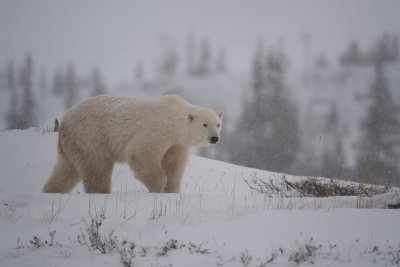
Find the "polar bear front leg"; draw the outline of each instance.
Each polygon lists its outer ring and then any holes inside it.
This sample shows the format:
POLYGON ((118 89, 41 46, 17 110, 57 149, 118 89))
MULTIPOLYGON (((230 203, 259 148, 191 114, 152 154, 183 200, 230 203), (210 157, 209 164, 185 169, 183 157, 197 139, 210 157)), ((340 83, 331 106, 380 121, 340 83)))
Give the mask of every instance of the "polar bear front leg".
POLYGON ((170 147, 164 156, 161 162, 164 170, 167 176, 167 182, 166 186, 164 190, 165 193, 180 193, 181 183, 182 177, 186 167, 187 162, 189 155, 189 148, 179 144, 177 144, 170 147))
POLYGON ((133 155, 131 155, 128 160, 128 163, 130 167, 135 174, 136 178, 145 184, 148 189, 150 193, 162 193, 167 183, 167 178, 165 173, 161 165, 161 162, 154 158, 150 157, 145 157, 141 156, 140 158, 133 155))

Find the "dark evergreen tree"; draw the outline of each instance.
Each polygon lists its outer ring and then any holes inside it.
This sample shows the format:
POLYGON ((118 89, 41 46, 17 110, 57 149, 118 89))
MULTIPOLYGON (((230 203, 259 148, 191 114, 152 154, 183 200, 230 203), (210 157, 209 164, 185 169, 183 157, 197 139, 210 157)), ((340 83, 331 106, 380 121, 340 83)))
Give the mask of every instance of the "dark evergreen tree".
POLYGON ((325 177, 338 179, 342 177, 343 171, 343 166, 345 162, 345 157, 344 155, 342 137, 339 116, 337 109, 336 104, 333 103, 327 116, 325 120, 325 126, 322 133, 321 148, 321 163, 317 175, 323 176, 325 177))
POLYGON ((174 77, 176 74, 178 70, 179 60, 178 54, 176 50, 176 48, 173 43, 166 43, 163 48, 163 52, 162 53, 160 62, 158 66, 158 71, 161 77, 163 78, 167 78, 174 77))
POLYGON ((142 61, 138 61, 140 62, 137 62, 135 67, 134 74, 134 78, 135 82, 141 82, 143 80, 144 76, 144 66, 142 61))
POLYGON ((254 167, 263 168, 265 167, 265 148, 268 142, 268 138, 265 134, 264 130, 266 126, 266 112, 265 108, 267 104, 266 99, 265 77, 263 57, 264 57, 263 48, 260 42, 253 59, 251 93, 251 97, 243 102, 243 110, 240 118, 236 126, 235 135, 234 133, 235 138, 230 138, 233 140, 226 140, 230 143, 235 143, 235 146, 228 147, 231 158, 231 161, 238 164, 254 167))
POLYGON ((195 71, 195 57, 196 53, 195 46, 195 39, 193 35, 191 34, 190 34, 187 39, 186 52, 186 73, 189 75, 193 75, 195 71))
POLYGON ((232 161, 244 165, 274 171, 289 172, 298 152, 299 144, 299 134, 296 109, 289 98, 285 82, 284 71, 284 58, 283 53, 271 51, 265 60, 263 53, 262 45, 260 44, 254 58, 253 69, 252 98, 244 104, 243 111, 235 133, 237 139, 235 142, 236 146, 231 150, 232 161))
POLYGON ((289 172, 294 161, 295 161, 300 145, 298 120, 297 115, 297 109, 290 99, 288 89, 285 80, 285 59, 284 54, 280 51, 272 51, 267 55, 266 70, 266 87, 269 94, 266 109, 267 123, 266 133, 269 134, 269 143, 266 149, 266 169, 279 172, 289 172))
POLYGON ((93 87, 91 95, 93 96, 105 94, 106 92, 106 87, 104 81, 100 72, 98 68, 95 68, 92 75, 92 87, 93 87))
POLYGON ((33 94, 33 61, 31 55, 27 55, 24 63, 20 70, 20 82, 22 91, 21 114, 21 127, 24 129, 32 127, 36 125, 35 110, 35 102, 33 94))
POLYGON ((63 70, 59 70, 54 74, 53 81, 53 86, 52 84, 53 90, 53 94, 58 96, 63 95, 63 94, 66 90, 66 78, 63 70))
POLYGON ((216 63, 216 71, 220 73, 222 73, 226 72, 226 54, 224 49, 220 49, 217 56, 216 63))
POLYGON ((348 48, 342 55, 340 59, 341 64, 346 65, 355 65, 360 66, 366 63, 367 58, 366 57, 361 50, 357 42, 353 41, 348 48))
POLYGON ((10 104, 6 119, 8 125, 7 127, 9 130, 14 129, 22 128, 21 122, 20 119, 20 113, 18 99, 18 87, 16 82, 15 71, 14 62, 10 61, 7 68, 7 87, 9 91, 10 97, 10 104))
POLYGON ((358 160, 358 165, 359 179, 366 182, 379 183, 390 181, 399 184, 400 180, 399 166, 400 158, 400 133, 399 108, 395 103, 392 98, 384 72, 384 64, 378 60, 375 65, 375 78, 370 87, 370 92, 369 97, 371 102, 366 118, 361 122, 363 136, 360 145, 358 160))
POLYGON ((399 43, 398 36, 396 35, 392 35, 385 33, 376 43, 374 47, 369 51, 369 58, 370 63, 374 64, 394 62, 398 61, 399 57, 399 43))
POLYGON ((65 78, 65 93, 64 91, 65 99, 65 106, 67 109, 71 107, 76 103, 78 95, 78 80, 76 75, 74 65, 70 64, 67 69, 67 70, 65 78))
POLYGON ((399 60, 399 40, 397 35, 393 35, 385 33, 375 44, 371 49, 369 49, 368 53, 364 53, 360 48, 357 42, 353 41, 344 53, 340 56, 340 62, 344 65, 352 65, 356 66, 367 65, 373 65, 379 63, 386 63, 395 62, 399 60))
POLYGON ((203 39, 200 45, 200 50, 199 59, 197 67, 196 74, 201 75, 206 75, 210 73, 211 67, 211 51, 210 46, 208 41, 209 40, 203 39))
POLYGON ((47 78, 46 71, 44 70, 42 70, 40 74, 39 82, 38 85, 41 95, 41 97, 45 97, 47 95, 48 87, 47 82, 47 78))

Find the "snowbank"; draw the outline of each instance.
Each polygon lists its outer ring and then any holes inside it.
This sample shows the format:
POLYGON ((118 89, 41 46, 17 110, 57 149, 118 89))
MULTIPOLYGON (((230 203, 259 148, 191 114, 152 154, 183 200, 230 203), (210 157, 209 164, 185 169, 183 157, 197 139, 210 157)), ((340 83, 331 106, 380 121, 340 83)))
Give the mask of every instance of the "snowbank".
MULTIPOLYGON (((296 264, 322 266, 398 266, 400 255, 400 233, 398 229, 400 214, 397 210, 385 209, 387 205, 399 203, 399 193, 395 190, 385 194, 372 197, 286 198, 277 196, 269 197, 250 189, 244 180, 254 176, 270 179, 281 179, 282 175, 192 156, 185 174, 181 194, 149 194, 143 185, 133 179, 131 171, 124 165, 119 165, 114 169, 112 195, 84 195, 81 185, 70 194, 42 194, 41 190, 56 160, 56 134, 31 129, 23 131, 18 130, 0 133, 0 224, 2 235, 0 243, 0 261, 2 266, 122 266, 121 254, 127 265, 131 256, 131 266, 267 266, 274 263, 280 266, 292 266, 296 264), (96 228, 96 222, 102 222, 97 228, 101 240, 105 241, 106 253, 94 248, 90 236, 96 228), (136 247, 122 249, 132 241, 136 247)), ((293 181, 303 178, 286 176, 293 181)))

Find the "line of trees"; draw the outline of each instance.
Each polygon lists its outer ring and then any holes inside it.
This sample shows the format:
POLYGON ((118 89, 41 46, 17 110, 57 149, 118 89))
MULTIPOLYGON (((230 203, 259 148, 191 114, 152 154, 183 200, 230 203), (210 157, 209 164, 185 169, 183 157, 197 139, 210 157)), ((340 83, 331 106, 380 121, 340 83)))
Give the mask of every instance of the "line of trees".
POLYGON ((99 69, 95 68, 88 78, 78 76, 72 63, 65 68, 61 68, 54 73, 51 92, 47 92, 47 83, 45 75, 42 72, 39 81, 35 78, 35 68, 32 56, 28 54, 20 65, 16 66, 14 60, 10 60, 7 66, 6 75, 6 82, 5 86, 9 94, 9 107, 6 115, 7 129, 25 129, 36 126, 38 120, 37 115, 38 106, 42 105, 42 100, 48 93, 56 97, 62 97, 65 109, 67 109, 76 104, 80 99, 80 95, 84 93, 88 96, 92 96, 106 93, 106 85, 99 69), (35 87, 40 87, 40 90, 35 90, 35 87), (40 96, 39 91, 42 93, 40 96))
POLYGON ((7 85, 10 95, 10 105, 7 117, 8 129, 22 129, 31 127, 36 125, 36 117, 34 112, 36 104, 33 95, 33 62, 32 58, 29 54, 20 66, 16 69, 14 61, 10 61, 7 68, 7 85))
POLYGON ((221 48, 216 52, 212 49, 209 41, 205 38, 200 41, 196 40, 194 35, 189 35, 187 41, 186 54, 186 73, 190 75, 197 76, 205 76, 210 74, 213 72, 220 73, 226 71, 226 59, 225 50, 221 48), (215 55, 212 53, 215 52, 215 55))
MULTIPOLYGON (((155 72, 157 76, 166 79, 173 77, 177 75, 180 67, 186 75, 194 77, 205 77, 213 74, 224 73, 226 70, 226 56, 224 48, 217 49, 213 46, 211 44, 208 39, 204 38, 197 40, 193 33, 187 36, 184 60, 181 60, 175 44, 171 37, 165 36, 162 38, 159 58, 157 63, 155 72)), ((143 76, 143 62, 138 62, 136 68, 134 75, 137 80, 140 80, 143 76)))
POLYGON ((393 98, 385 73, 385 66, 390 63, 397 62, 399 57, 398 37, 384 34, 368 52, 363 52, 354 41, 340 59, 342 65, 351 67, 367 66, 375 70, 366 98, 367 113, 360 123, 360 138, 357 142, 356 159, 356 166, 349 167, 345 165, 344 136, 343 124, 338 112, 336 102, 323 102, 325 109, 330 106, 325 115, 306 114, 305 127, 299 127, 298 110, 294 101, 290 97, 285 75, 286 60, 283 51, 279 49, 270 49, 266 51, 260 43, 254 55, 252 71, 252 82, 247 94, 248 98, 243 103, 242 113, 233 131, 225 136, 224 144, 220 150, 218 157, 233 163, 272 171, 308 175, 315 175, 333 178, 350 178, 364 182, 373 183, 389 183, 400 184, 400 112, 399 105, 393 98), (314 138, 318 138, 316 148, 306 141, 310 132, 315 134, 314 138))

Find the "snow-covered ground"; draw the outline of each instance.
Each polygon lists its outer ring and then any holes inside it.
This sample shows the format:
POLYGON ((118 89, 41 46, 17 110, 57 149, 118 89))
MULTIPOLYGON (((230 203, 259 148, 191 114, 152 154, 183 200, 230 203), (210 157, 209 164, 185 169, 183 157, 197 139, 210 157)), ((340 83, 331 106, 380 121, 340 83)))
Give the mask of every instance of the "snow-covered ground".
MULTIPOLYGON (((112 195, 86 195, 80 186, 70 194, 42 194, 41 189, 50 173, 56 158, 56 134, 32 129, 23 131, 0 132, 0 226, 1 230, 0 247, 0 266, 124 266, 120 255, 133 266, 292 266, 298 265, 307 266, 400 266, 400 214, 398 210, 386 209, 388 204, 400 203, 400 195, 396 188, 386 194, 373 197, 285 198, 275 195, 267 196, 251 190, 244 180, 255 176, 265 179, 279 180, 283 175, 252 169, 192 156, 184 176, 181 194, 148 194, 144 186, 134 180, 130 171, 125 165, 119 165, 114 169, 112 195), (98 232, 106 245, 98 244, 99 250, 90 246, 98 232), (100 251, 105 246, 105 255, 100 251), (132 241, 135 247, 129 245, 132 241)), ((291 181, 303 178, 285 176, 291 181)))

